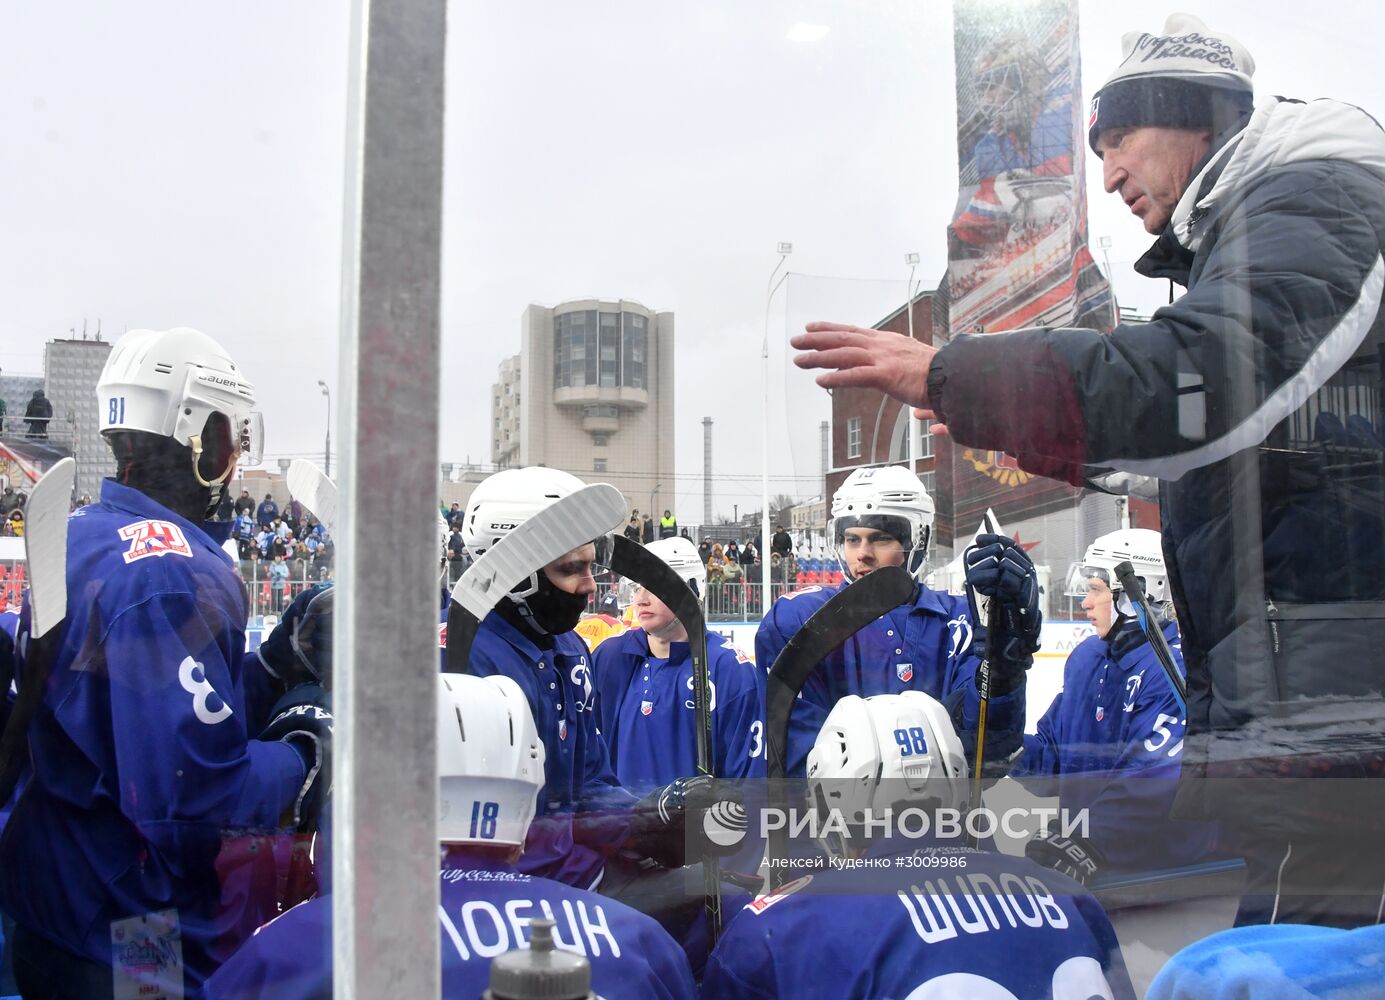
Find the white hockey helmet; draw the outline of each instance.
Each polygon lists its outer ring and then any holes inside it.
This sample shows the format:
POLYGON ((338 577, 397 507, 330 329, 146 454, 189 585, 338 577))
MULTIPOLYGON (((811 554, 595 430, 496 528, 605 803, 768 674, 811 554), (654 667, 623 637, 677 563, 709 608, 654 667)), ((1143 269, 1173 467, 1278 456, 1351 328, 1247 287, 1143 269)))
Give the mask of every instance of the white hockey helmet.
MULTIPOLYGON (((649 552, 655 555, 676 572, 687 584, 700 601, 705 600, 706 588, 706 568, 699 555, 696 546, 688 539, 680 535, 651 542, 645 546, 649 552)), ((634 603, 641 586, 629 578, 622 578, 618 588, 618 602, 622 611, 634 603)))
POLYGON ((583 488, 585 484, 575 476, 562 470, 539 466, 500 470, 481 482, 472 493, 465 509, 461 534, 467 550, 473 559, 478 559, 501 538, 527 519, 555 502, 583 488))
POLYGON ((507 677, 440 674, 438 706, 439 839, 441 843, 510 846, 522 845, 535 814, 537 794, 544 784, 545 751, 525 695, 516 682, 507 677))
POLYGON ((1124 591, 1115 573, 1115 567, 1123 562, 1131 562, 1151 604, 1160 605, 1171 600, 1159 531, 1147 529, 1120 529, 1098 537, 1088 546, 1082 560, 1070 570, 1067 583, 1067 596, 1086 597, 1087 581, 1094 577, 1103 580, 1115 596, 1124 591))
MULTIPOLYGON (((205 448, 202 437, 213 414, 225 417, 225 428, 212 428, 229 436, 223 444, 228 451, 234 446, 242 460, 255 465, 262 456, 263 426, 260 414, 254 410, 254 389, 224 349, 209 336, 187 327, 163 331, 131 330, 114 344, 97 384, 100 432, 139 431, 170 438, 192 449, 196 460, 205 448)), ((229 467, 210 482, 197 473, 203 486, 220 486, 231 472, 229 467)))
POLYGON ((870 528, 885 532, 897 538, 905 550, 904 568, 917 580, 922 580, 936 507, 918 476, 901 465, 858 469, 851 473, 832 497, 830 531, 836 556, 847 579, 853 578, 842 552, 845 531, 852 527, 870 528))
POLYGON ((827 851, 838 856, 864 844, 859 828, 869 814, 880 824, 887 809, 896 815, 908 807, 966 810, 968 806, 968 771, 962 744, 942 703, 922 692, 913 690, 864 698, 852 694, 839 700, 828 715, 807 758, 808 801, 817 814, 818 829, 828 831, 819 840, 827 851), (851 832, 845 840, 828 819, 834 810, 851 832))

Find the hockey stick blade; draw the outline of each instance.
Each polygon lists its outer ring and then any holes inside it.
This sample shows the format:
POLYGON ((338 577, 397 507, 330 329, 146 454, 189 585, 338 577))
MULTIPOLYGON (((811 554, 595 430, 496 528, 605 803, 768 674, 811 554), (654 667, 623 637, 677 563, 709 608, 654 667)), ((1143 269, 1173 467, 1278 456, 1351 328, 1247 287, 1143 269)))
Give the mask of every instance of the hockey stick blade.
POLYGON ((501 539, 463 574, 451 591, 447 624, 447 671, 466 673, 471 646, 480 623, 506 593, 539 569, 567 553, 617 529, 627 520, 626 502, 619 490, 608 484, 592 484, 564 497, 519 524, 501 539))
MULTIPOLYGON (((854 634, 913 597, 915 586, 913 578, 901 567, 885 567, 876 570, 850 584, 819 608, 791 638, 770 668, 767 680, 766 724, 768 739, 767 768, 771 808, 782 813, 786 805, 785 769, 790 715, 799 691, 820 662, 840 647, 854 634)), ((783 824, 769 832, 769 857, 787 860, 788 829, 783 824)), ((787 877, 788 868, 780 865, 771 871, 772 886, 777 888, 787 877)))
POLYGON ((77 465, 72 458, 64 458, 52 467, 34 487, 26 504, 25 548, 29 579, 31 616, 30 631, 34 637, 44 636, 66 616, 67 587, 66 582, 67 524, 77 465))
POLYGON ((286 481, 291 497, 298 500, 324 527, 329 535, 335 535, 337 520, 337 509, 338 493, 336 485, 327 475, 312 462, 302 459, 294 459, 290 464, 286 477, 286 481))
MULTIPOLYGON (((692 670, 696 747, 696 763, 699 774, 715 776, 715 763, 713 759, 709 667, 707 656, 705 619, 698 596, 673 569, 643 546, 621 535, 613 537, 610 568, 613 573, 630 579, 647 589, 673 613, 688 634, 692 670)), ((714 945, 721 933, 723 916, 721 906, 719 860, 707 854, 703 857, 704 899, 711 941, 714 945)))
MULTIPOLYGON (((52 467, 34 487, 26 504, 25 546, 28 575, 30 616, 27 636, 20 634, 26 675, 0 737, 0 804, 9 801, 27 760, 26 731, 47 686, 47 680, 63 631, 59 626, 67 615, 66 563, 68 519, 76 471, 75 460, 66 457, 52 467)), ((8 693, 12 677, 0 676, 0 698, 8 693)))

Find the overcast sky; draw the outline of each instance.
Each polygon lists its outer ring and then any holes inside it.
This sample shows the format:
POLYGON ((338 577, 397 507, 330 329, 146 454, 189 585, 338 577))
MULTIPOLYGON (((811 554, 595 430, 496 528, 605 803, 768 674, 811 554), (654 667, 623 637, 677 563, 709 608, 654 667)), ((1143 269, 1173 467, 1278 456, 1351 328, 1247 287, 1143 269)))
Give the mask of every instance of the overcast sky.
MULTIPOLYGON (((678 3, 554 2, 453 3, 450 18, 444 246, 442 460, 489 462, 489 387, 500 359, 517 351, 523 307, 587 296, 630 299, 677 314, 677 504, 686 522, 701 519, 703 416, 714 417, 717 510, 754 506, 759 493, 759 348, 776 242, 792 241, 791 277, 771 310, 774 493, 818 472, 818 422, 828 414, 826 395, 786 364, 785 331, 812 317, 872 323, 904 301, 908 251, 922 254, 917 280, 931 288, 945 270, 945 231, 957 194, 951 5, 933 0, 886 3, 817 0, 678 3), (786 37, 798 22, 829 29, 814 43, 786 37)), ((326 413, 316 380, 336 384, 347 3, 337 0, 89 3, 9 4, 0 38, 0 225, 0 368, 9 373, 40 373, 44 341, 100 323, 108 340, 127 327, 195 326, 222 340, 258 386, 271 455, 320 457, 326 413)), ((1211 27, 1237 35, 1256 57, 1258 90, 1300 97, 1337 96, 1385 114, 1385 83, 1377 63, 1383 15, 1378 3, 1209 0, 1192 7, 1211 27)), ((1091 236, 1111 236, 1110 258, 1121 303, 1152 310, 1168 290, 1129 271, 1149 239, 1089 168, 1091 236)), ((1080 3, 1085 100, 1116 63, 1124 30, 1161 28, 1169 5, 1096 3, 1080 3)))

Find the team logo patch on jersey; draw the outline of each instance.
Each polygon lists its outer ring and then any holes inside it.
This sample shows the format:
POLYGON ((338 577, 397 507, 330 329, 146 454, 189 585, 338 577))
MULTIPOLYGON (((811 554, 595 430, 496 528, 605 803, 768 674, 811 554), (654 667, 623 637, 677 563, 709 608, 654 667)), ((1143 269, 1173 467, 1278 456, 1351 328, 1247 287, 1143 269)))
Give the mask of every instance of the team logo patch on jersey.
POLYGON ((1104 706, 1097 705, 1095 713, 1095 718, 1098 723, 1104 720, 1104 706))
POLYGON ((1127 678, 1126 684, 1126 697, 1123 706, 1123 711, 1128 714, 1134 711, 1136 696, 1140 688, 1142 681, 1142 674, 1137 674, 1127 678))
POLYGON ((757 896, 752 902, 746 904, 745 908, 758 915, 762 913, 774 904, 808 886, 813 879, 813 875, 806 875, 786 883, 773 892, 757 896))
POLYGON ((559 739, 565 741, 567 736, 567 721, 564 719, 558 721, 558 728, 557 728, 559 739))
POLYGON ((647 716, 651 714, 653 707, 653 702, 648 700, 641 700, 640 710, 642 715, 647 716))
POLYGON ((445 649, 447 645, 447 623, 444 621, 438 625, 438 645, 440 649, 445 649))
POLYGON ((145 520, 121 527, 119 531, 120 538, 130 542, 130 547, 123 557, 124 562, 128 564, 143 558, 173 555, 191 558, 194 554, 181 529, 174 523, 158 520, 145 520))
POLYGON ((911 681, 913 676, 913 670, 912 663, 897 663, 895 666, 897 676, 901 682, 907 683, 911 681))
POLYGON ((749 664, 753 661, 729 639, 725 639, 722 644, 723 648, 727 649, 735 655, 736 659, 739 664, 749 664))
POLYGON ((950 641, 948 656, 949 660, 954 658, 965 651, 970 645, 973 637, 973 631, 969 620, 963 615, 948 622, 950 641))

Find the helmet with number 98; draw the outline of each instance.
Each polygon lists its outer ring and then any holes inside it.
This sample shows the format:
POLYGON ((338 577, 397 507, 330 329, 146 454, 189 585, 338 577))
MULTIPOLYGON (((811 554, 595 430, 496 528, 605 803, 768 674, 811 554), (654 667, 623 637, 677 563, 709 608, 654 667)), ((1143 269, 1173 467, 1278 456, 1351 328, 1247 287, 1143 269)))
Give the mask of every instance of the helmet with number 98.
POLYGON ((1067 595, 1075 597, 1085 597, 1088 581, 1094 578, 1103 580, 1116 598, 1124 591, 1115 573, 1115 567, 1123 562, 1130 561, 1150 603, 1157 606, 1171 601, 1160 533, 1149 529, 1121 529, 1098 537, 1088 546, 1081 562, 1073 566, 1067 581, 1067 595))
POLYGON ((852 695, 839 699, 823 724, 807 760, 808 801, 817 815, 817 828, 824 832, 819 841, 828 852, 839 857, 868 845, 863 830, 868 815, 882 823, 886 809, 898 816, 902 809, 912 807, 966 811, 968 804, 967 766, 962 744, 943 705, 921 691, 863 697, 852 695), (833 812, 840 816, 840 823, 828 821, 833 812), (839 831, 844 826, 849 832, 844 837, 839 831))
POLYGON ((131 431, 169 438, 193 451, 193 472, 203 488, 224 485, 239 460, 257 464, 262 454, 263 426, 260 414, 254 410, 254 389, 224 349, 214 339, 194 329, 178 328, 164 331, 130 330, 115 343, 97 383, 100 428, 103 436, 131 431))
POLYGON ((936 506, 918 476, 902 466, 885 466, 855 470, 841 485, 832 497, 830 530, 837 558, 845 575, 850 579, 854 577, 842 551, 846 530, 853 528, 866 528, 878 530, 898 539, 905 551, 904 568, 917 580, 922 581, 936 506))
MULTIPOLYGON (((705 600, 706 586, 706 569, 692 541, 679 535, 651 542, 645 546, 649 552, 655 555, 676 572, 700 600, 705 600)), ((618 602, 622 611, 633 604, 641 586, 628 578, 622 578, 618 588, 618 602)))
POLYGON ((440 674, 437 707, 438 742, 437 751, 440 795, 439 840, 444 843, 520 847, 535 815, 537 795, 544 783, 545 751, 526 698, 518 684, 508 677, 440 674))

